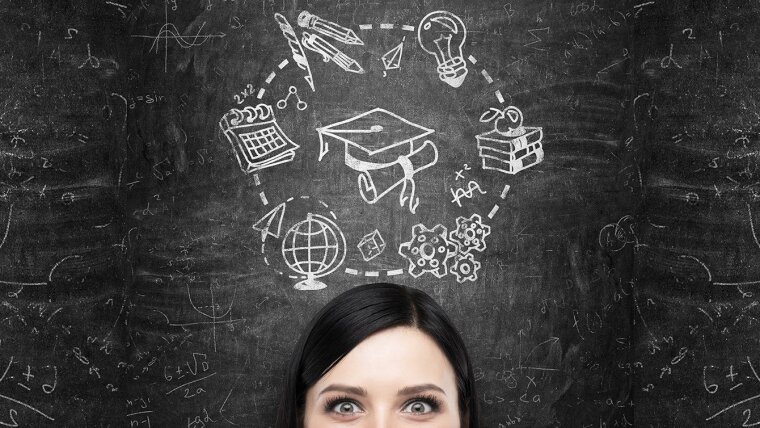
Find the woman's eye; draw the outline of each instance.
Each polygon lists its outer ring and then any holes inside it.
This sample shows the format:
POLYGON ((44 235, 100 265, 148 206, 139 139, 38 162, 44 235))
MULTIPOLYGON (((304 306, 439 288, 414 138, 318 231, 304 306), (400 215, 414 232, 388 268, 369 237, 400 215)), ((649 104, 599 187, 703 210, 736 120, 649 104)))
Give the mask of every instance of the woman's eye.
POLYGON ((423 401, 413 401, 407 405, 404 411, 415 414, 425 414, 429 413, 434 410, 431 405, 423 401))
POLYGON ((333 411, 340 414, 350 414, 355 413, 360 411, 360 408, 354 403, 345 401, 337 404, 332 408, 333 411))

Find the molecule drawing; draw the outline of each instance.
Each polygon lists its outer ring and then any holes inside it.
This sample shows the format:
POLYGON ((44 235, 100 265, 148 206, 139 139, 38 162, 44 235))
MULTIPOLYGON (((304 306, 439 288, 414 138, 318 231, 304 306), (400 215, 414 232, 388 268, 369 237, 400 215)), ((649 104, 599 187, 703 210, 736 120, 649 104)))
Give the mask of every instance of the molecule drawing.
POLYGON ((291 96, 295 96, 297 101, 296 106, 298 110, 302 111, 309 107, 307 103, 301 100, 297 92, 297 89, 294 85, 289 87, 288 95, 284 98, 277 101, 276 105, 278 109, 285 109, 291 96))

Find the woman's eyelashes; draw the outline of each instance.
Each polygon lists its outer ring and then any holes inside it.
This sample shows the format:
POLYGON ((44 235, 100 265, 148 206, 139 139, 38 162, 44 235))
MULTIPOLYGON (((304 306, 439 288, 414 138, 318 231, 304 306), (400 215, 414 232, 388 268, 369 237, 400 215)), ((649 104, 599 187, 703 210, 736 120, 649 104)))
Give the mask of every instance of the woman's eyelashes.
MULTIPOLYGON (((400 411, 414 415, 427 415, 439 412, 442 405, 442 401, 433 395, 420 395, 412 398, 404 403, 400 411)), ((324 407, 326 413, 342 416, 354 416, 364 411, 357 401, 347 396, 339 396, 327 400, 324 407)))
POLYGON ((356 401, 347 396, 339 396, 327 400, 325 404, 325 412, 342 416, 352 416, 362 411, 362 409, 356 401))
POLYGON ((403 411, 414 414, 425 415, 440 411, 441 405, 441 401, 433 395, 421 395, 413 398, 406 403, 403 409, 403 411))

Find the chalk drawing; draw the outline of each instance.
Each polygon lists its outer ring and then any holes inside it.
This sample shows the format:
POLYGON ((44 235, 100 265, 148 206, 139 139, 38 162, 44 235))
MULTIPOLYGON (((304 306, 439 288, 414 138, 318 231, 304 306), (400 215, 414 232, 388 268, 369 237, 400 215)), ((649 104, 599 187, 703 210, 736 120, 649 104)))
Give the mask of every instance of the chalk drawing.
POLYGON ((357 246, 361 253, 364 261, 369 261, 380 255, 384 251, 386 244, 379 231, 376 228, 374 231, 364 236, 360 241, 357 246))
POLYGON ((630 215, 625 215, 616 222, 608 224, 602 227, 598 235, 598 242, 601 247, 609 251, 616 252, 621 250, 628 244, 637 244, 637 238, 634 231, 634 218, 630 215))
POLYGON ((336 40, 342 43, 352 45, 364 45, 364 42, 358 37, 354 31, 335 23, 321 18, 306 11, 304 11, 299 14, 297 21, 299 26, 312 30, 318 33, 336 40))
POLYGON ((473 213, 469 218, 460 216, 456 219, 456 228, 448 233, 445 226, 438 224, 433 229, 429 229, 422 224, 415 225, 412 230, 413 238, 409 241, 401 244, 398 251, 409 262, 408 273, 416 278, 425 273, 430 273, 441 279, 450 272, 455 276, 458 283, 473 282, 479 278, 477 273, 481 267, 481 263, 475 259, 474 252, 483 252, 487 247, 485 238, 492 232, 490 226, 483 224, 481 216, 473 213))
POLYGON ((449 233, 449 240, 457 244, 459 253, 469 253, 473 251, 483 252, 486 248, 486 243, 485 239, 491 232, 490 226, 483 224, 481 216, 477 214, 473 214, 468 218, 459 215, 456 220, 457 228, 449 233))
POLYGON ((403 55, 403 51, 405 39, 405 36, 400 43, 389 51, 382 55, 381 60, 383 63, 385 71, 399 69, 401 60, 403 55))
POLYGON ((455 172, 455 180, 464 179, 464 171, 469 171, 472 169, 467 163, 463 164, 463 168, 455 172))
POLYGON ((282 242, 281 252, 284 259, 289 268, 299 274, 307 277, 295 284, 294 288, 301 290, 316 290, 325 288, 327 284, 317 279, 333 272, 343 263, 346 253, 346 244, 344 235, 340 228, 329 218, 316 214, 308 213, 307 218, 293 225, 287 232, 282 242))
POLYGON ((277 165, 289 162, 293 159, 295 150, 301 147, 291 141, 284 133, 275 119, 273 109, 268 104, 260 104, 255 107, 248 106, 241 110, 232 109, 222 117, 219 123, 221 130, 232 146, 241 170, 247 174, 277 165))
POLYGON ((164 23, 155 35, 147 35, 141 34, 131 35, 131 37, 153 39, 150 49, 158 53, 160 41, 164 40, 164 72, 167 72, 168 52, 169 40, 176 42, 181 48, 185 49, 200 46, 210 40, 215 39, 223 38, 227 35, 222 32, 214 34, 202 34, 203 28, 206 22, 203 22, 194 35, 182 35, 176 25, 168 21, 167 1, 165 4, 164 23))
POLYGON ((291 50, 292 58, 300 69, 306 72, 304 78, 307 82, 312 90, 315 91, 315 88, 312 74, 309 63, 302 46, 293 28, 284 16, 275 12, 274 17, 279 25, 284 37, 285 37, 291 50))
POLYGON ((541 127, 529 127, 523 126, 523 114, 517 107, 509 106, 502 110, 495 108, 491 108, 480 117, 481 122, 494 122, 494 129, 476 136, 479 152, 482 162, 482 167, 487 170, 494 170, 510 174, 514 174, 538 164, 544 159, 544 152, 542 146, 543 131, 541 127))
POLYGON ((438 224, 430 230, 421 223, 413 226, 412 231, 413 236, 411 240, 400 245, 398 253, 406 258, 409 262, 408 273, 412 276, 416 278, 425 273, 430 273, 439 278, 444 277, 448 272, 447 260, 457 253, 457 245, 449 241, 446 227, 440 224, 438 224))
POLYGON ((460 87, 464 81, 468 72, 467 64, 463 57, 462 48, 465 42, 467 32, 463 21, 456 15, 447 11, 436 11, 428 14, 422 19, 417 29, 418 42, 424 51, 434 56, 438 64, 437 69, 440 80, 455 88, 460 87))
POLYGON ((306 48, 322 55, 324 63, 331 61, 337 65, 345 71, 358 74, 362 74, 366 72, 357 61, 347 55, 319 36, 305 32, 302 35, 301 43, 306 48))
POLYGON ((758 248, 760 249, 760 241, 755 230, 751 207, 749 203, 747 203, 748 217, 751 230, 754 241, 758 248))
POLYGON ((2 248, 6 241, 9 233, 12 216, 13 210, 13 204, 10 204, 8 211, 6 225, 2 240, 0 242, 0 249, 2 248))
POLYGON ((331 138, 345 144, 345 164, 359 173, 358 182, 361 196, 368 204, 373 204, 395 189, 400 188, 399 202, 402 207, 407 203, 411 213, 415 213, 419 202, 416 192, 415 174, 435 165, 438 159, 438 148, 429 140, 421 140, 435 131, 416 124, 382 108, 377 108, 351 118, 316 129, 320 139, 320 160, 328 151, 328 142, 331 138))
POLYGON ((232 311, 237 295, 237 286, 233 290, 233 295, 229 302, 225 310, 221 312, 224 308, 220 306, 215 296, 212 284, 208 284, 208 291, 210 298, 208 305, 199 306, 194 303, 189 283, 185 285, 189 303, 195 312, 209 320, 209 321, 196 322, 195 325, 211 325, 213 345, 215 353, 217 350, 217 324, 233 324, 246 319, 232 319, 232 311), (203 308, 210 308, 205 312, 203 308))
POLYGON ((475 260, 473 254, 469 253, 463 254, 459 253, 453 259, 453 263, 451 267, 451 271, 455 276, 458 283, 464 283, 465 281, 469 281, 473 282, 477 280, 478 276, 477 273, 481 267, 481 263, 475 260))
POLYGON ((282 224, 285 212, 286 204, 283 202, 278 205, 267 213, 252 226, 253 229, 261 232, 261 238, 263 243, 266 239, 268 235, 274 238, 279 238, 281 233, 282 224))
POLYGON ((302 101, 300 97, 297 92, 297 88, 294 86, 289 87, 288 95, 283 99, 278 100, 276 104, 278 109, 285 109, 291 96, 295 96, 297 101, 296 105, 297 109, 303 111, 309 106, 306 102, 302 101))
POLYGON ((453 198, 451 202, 456 204, 461 208, 461 200, 463 197, 468 199, 472 199, 476 190, 482 194, 486 194, 487 192, 482 190, 477 182, 473 180, 469 180, 466 191, 464 187, 455 189, 452 187, 450 190, 453 198))

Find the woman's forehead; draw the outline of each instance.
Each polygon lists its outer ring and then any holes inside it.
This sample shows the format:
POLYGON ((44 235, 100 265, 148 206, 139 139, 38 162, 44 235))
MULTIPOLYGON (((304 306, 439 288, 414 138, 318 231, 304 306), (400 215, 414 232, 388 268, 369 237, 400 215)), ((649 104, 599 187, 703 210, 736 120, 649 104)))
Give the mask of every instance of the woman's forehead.
POLYGON ((445 390, 456 386, 454 370, 439 346, 430 336, 418 329, 409 327, 393 327, 376 333, 368 337, 354 348, 317 382, 316 386, 319 390, 333 382, 353 384, 362 382, 367 383, 405 386, 415 384, 433 383, 445 390))

